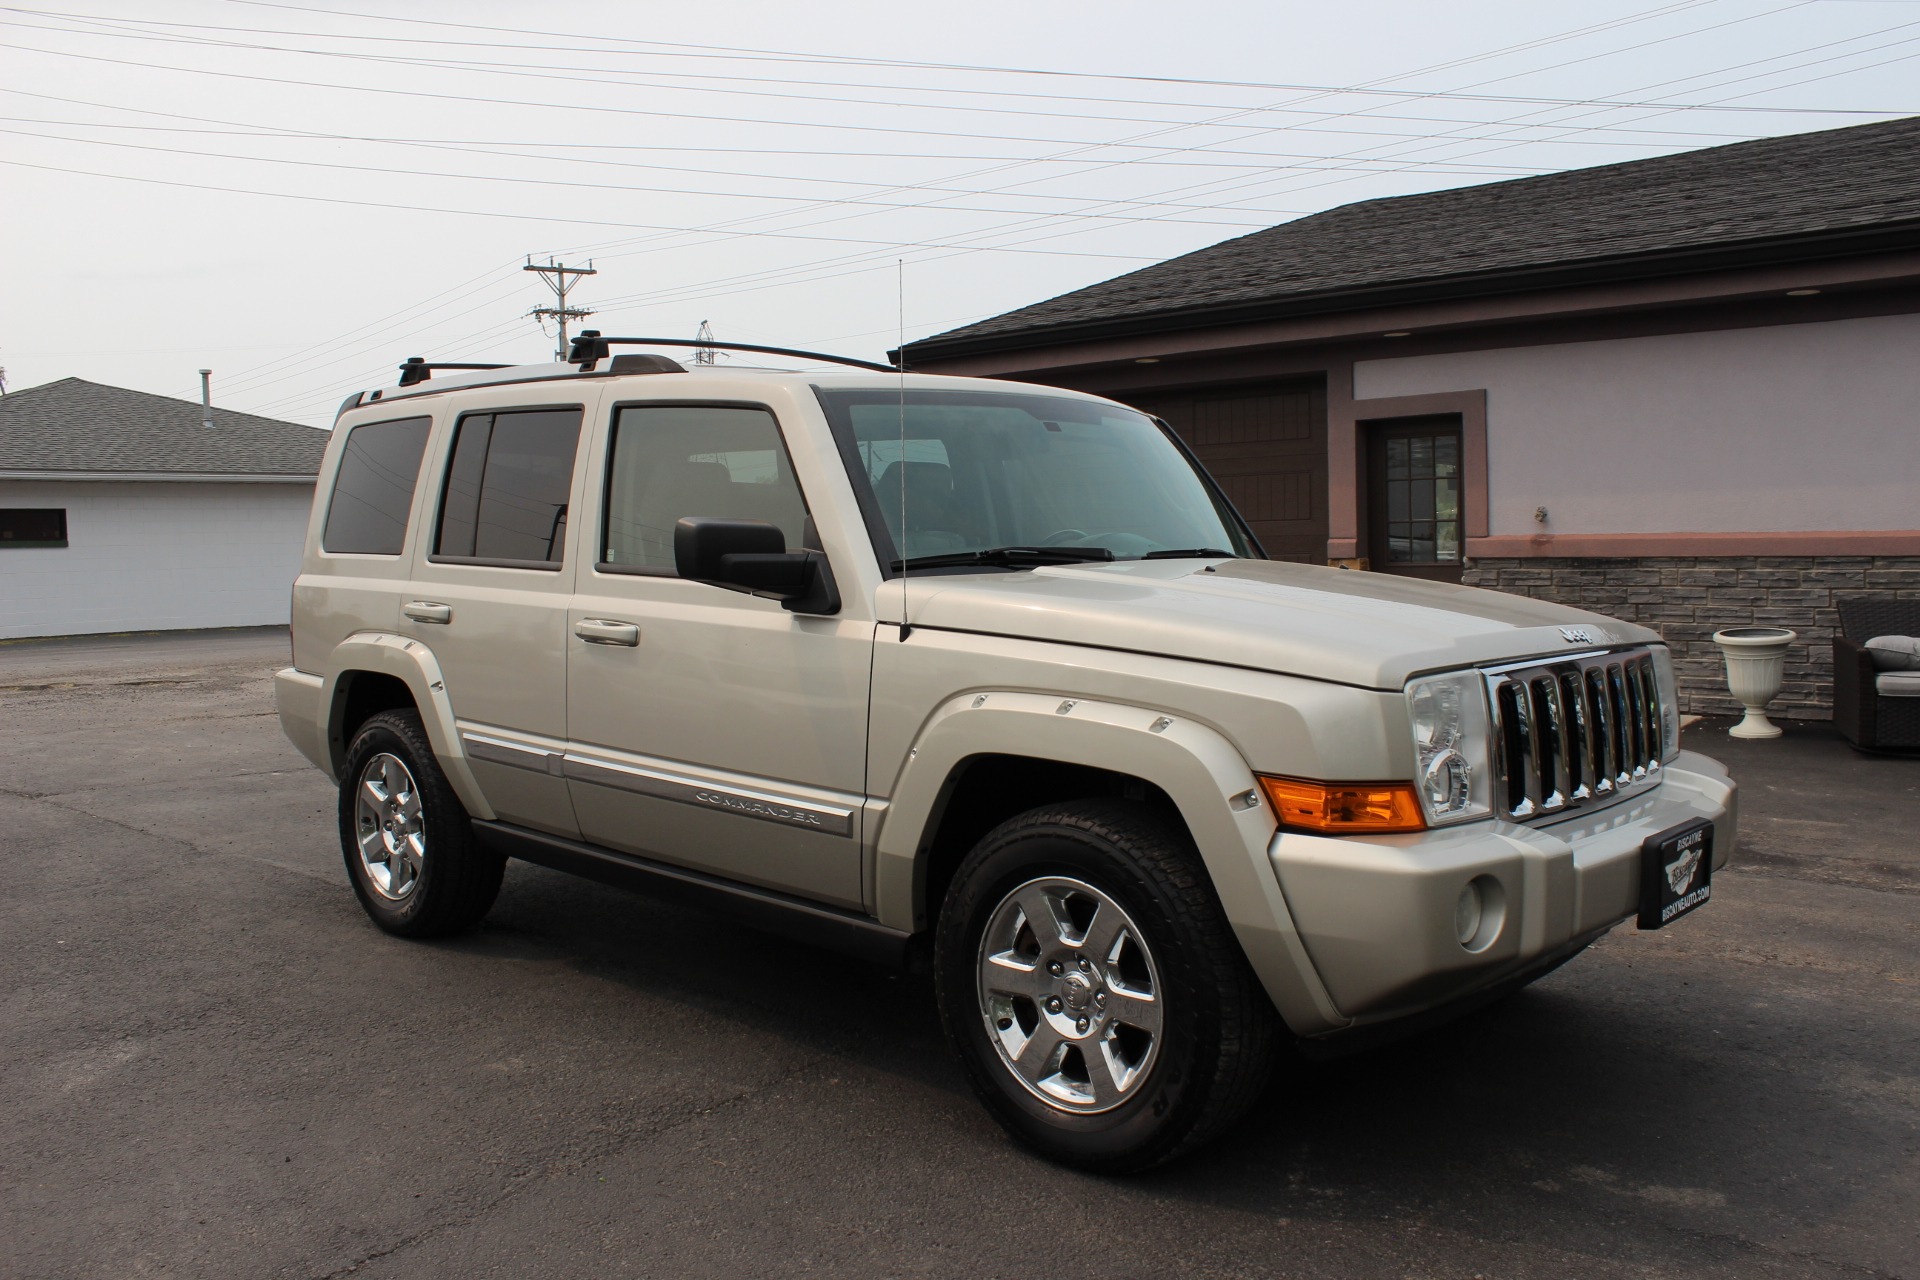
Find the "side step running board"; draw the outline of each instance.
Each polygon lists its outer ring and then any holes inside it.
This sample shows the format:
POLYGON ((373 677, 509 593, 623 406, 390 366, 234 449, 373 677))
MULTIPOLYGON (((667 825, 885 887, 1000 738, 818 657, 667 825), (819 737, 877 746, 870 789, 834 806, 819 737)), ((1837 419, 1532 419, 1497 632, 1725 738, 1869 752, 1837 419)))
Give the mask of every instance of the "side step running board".
POLYGON ((887 966, 905 967, 910 935, 863 916, 776 892, 494 821, 472 820, 473 828, 483 845, 505 855, 658 898, 715 912, 762 930, 887 966))

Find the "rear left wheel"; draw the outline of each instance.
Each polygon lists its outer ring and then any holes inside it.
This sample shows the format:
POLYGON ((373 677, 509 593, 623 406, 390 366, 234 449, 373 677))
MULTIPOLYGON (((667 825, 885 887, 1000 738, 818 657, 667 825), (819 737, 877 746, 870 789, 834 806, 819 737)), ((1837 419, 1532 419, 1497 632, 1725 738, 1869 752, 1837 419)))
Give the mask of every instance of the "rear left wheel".
POLYGON ((417 712, 395 710, 374 715, 355 733, 342 774, 338 813, 343 854, 354 890, 367 914, 385 931, 415 939, 465 931, 484 917, 499 892, 505 859, 484 849, 474 835, 468 815, 437 763, 417 712))

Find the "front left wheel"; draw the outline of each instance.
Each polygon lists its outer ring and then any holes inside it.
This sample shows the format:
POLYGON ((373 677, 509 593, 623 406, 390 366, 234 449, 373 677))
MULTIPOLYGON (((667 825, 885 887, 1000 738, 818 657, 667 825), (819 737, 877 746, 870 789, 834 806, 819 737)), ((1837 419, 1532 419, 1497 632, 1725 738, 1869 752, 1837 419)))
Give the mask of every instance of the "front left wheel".
POLYGON ((470 818, 438 764, 416 711, 395 709, 370 717, 354 736, 341 777, 338 813, 343 853, 353 889, 370 918, 385 931, 412 939, 442 936, 469 929, 487 914, 501 887, 505 858, 482 848, 472 829, 470 818))
POLYGON ((1270 1075, 1278 1040, 1279 1021, 1240 948, 1185 827, 1149 806, 1117 801, 1088 801, 1029 811, 994 830, 962 861, 943 904, 935 941, 935 984, 947 1036, 981 1101, 1014 1137, 1052 1159, 1096 1172, 1131 1173, 1171 1159, 1222 1132, 1253 1103, 1270 1075))

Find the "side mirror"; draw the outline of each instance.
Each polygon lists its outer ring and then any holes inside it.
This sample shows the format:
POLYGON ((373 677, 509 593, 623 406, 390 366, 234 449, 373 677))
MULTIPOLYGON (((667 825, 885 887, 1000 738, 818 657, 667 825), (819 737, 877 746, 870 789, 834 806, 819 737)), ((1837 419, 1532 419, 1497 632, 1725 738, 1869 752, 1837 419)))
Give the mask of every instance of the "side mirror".
POLYGON ((774 523, 759 520, 696 516, 678 519, 673 536, 676 568, 681 578, 778 600, 790 611, 814 614, 837 614, 841 602, 825 554, 814 550, 787 551, 784 533, 774 523))

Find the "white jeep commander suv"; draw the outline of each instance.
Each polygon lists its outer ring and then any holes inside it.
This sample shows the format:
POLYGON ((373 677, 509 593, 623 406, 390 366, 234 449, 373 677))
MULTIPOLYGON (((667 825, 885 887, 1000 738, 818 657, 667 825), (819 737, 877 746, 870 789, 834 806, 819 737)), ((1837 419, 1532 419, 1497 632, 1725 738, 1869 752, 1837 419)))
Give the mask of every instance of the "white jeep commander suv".
POLYGON ((1107 1172, 1149 1167, 1218 1134, 1255 1098, 1278 1051, 1486 1000, 1538 977, 1626 919, 1653 929, 1702 904, 1735 841, 1734 785, 1715 762, 1681 750, 1669 652, 1649 630, 1549 603, 1405 578, 1273 562, 1167 426, 1110 400, 1040 386, 891 372, 799 373, 674 363, 589 334, 570 363, 454 373, 412 362, 397 387, 356 394, 343 406, 322 468, 293 610, 293 663, 275 682, 285 733, 340 785, 339 826, 353 890, 383 930, 423 938, 473 926, 490 908, 510 856, 738 915, 757 925, 894 962, 927 955, 951 1047, 985 1105, 1016 1138, 1056 1159, 1107 1172))

